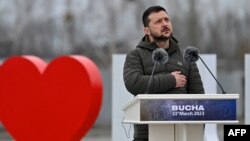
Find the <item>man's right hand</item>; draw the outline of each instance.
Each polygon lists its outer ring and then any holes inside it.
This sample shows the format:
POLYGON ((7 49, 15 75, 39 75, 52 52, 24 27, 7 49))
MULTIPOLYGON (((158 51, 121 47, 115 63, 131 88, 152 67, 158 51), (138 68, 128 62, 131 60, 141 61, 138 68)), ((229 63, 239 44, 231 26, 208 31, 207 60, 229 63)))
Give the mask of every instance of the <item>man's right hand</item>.
POLYGON ((181 74, 181 71, 175 71, 170 74, 173 75, 175 77, 176 81, 176 88, 183 87, 186 85, 187 79, 186 81, 186 76, 181 74))

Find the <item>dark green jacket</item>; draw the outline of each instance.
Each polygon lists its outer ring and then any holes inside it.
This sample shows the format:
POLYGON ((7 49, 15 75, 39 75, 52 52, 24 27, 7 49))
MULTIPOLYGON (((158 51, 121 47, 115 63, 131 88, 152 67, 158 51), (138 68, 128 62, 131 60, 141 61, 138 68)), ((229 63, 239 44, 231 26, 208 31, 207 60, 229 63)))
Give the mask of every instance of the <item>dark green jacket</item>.
MULTIPOLYGON (((155 68, 154 74, 151 81, 148 93, 155 94, 204 94, 204 90, 203 85, 198 68, 196 63, 189 64, 183 61, 183 50, 180 50, 178 42, 174 37, 170 37, 170 46, 167 50, 169 58, 167 63, 164 65, 157 65, 155 68), (179 88, 175 88, 176 82, 174 75, 169 74, 174 71, 181 71, 181 74, 185 75, 187 79, 187 84, 183 87, 179 88)), ((145 35, 135 49, 131 51, 127 54, 124 66, 123 75, 124 81, 126 88, 130 93, 134 95, 141 94, 145 94, 147 88, 154 64, 152 60, 152 52, 159 47, 154 43, 149 44, 145 35)), ((146 125, 135 125, 135 131, 134 138, 147 138, 148 130, 146 125)))

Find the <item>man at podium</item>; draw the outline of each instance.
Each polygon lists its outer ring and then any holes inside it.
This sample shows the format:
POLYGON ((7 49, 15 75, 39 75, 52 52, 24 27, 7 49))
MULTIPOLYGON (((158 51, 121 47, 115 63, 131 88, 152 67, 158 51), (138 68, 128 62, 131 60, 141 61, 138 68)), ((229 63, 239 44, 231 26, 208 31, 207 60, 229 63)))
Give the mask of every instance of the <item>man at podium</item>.
MULTIPOLYGON (((124 66, 123 75, 124 81, 126 88, 129 92, 135 96, 139 94, 186 94, 190 93, 195 94, 204 94, 204 90, 203 85, 198 68, 195 62, 191 63, 185 62, 183 58, 183 52, 180 48, 178 41, 173 35, 173 30, 171 22, 168 14, 164 8, 160 6, 152 6, 145 10, 142 17, 142 21, 144 26, 144 31, 145 35, 134 49, 127 54, 124 66), (167 54, 162 58, 162 54, 160 53, 153 54, 154 50, 159 49, 159 48, 164 49, 167 54), (158 58, 156 61, 151 58, 158 58)), ((148 141, 148 125, 141 125, 134 124, 134 141, 148 141)))

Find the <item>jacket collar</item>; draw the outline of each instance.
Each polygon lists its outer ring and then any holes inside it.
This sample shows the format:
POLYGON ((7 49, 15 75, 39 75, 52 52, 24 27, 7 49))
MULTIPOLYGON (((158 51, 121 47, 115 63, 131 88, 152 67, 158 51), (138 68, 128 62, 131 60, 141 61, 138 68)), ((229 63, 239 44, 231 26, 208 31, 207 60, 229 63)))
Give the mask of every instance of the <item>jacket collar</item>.
MULTIPOLYGON (((157 44, 155 42, 149 43, 149 40, 147 35, 145 35, 138 44, 137 47, 140 48, 145 48, 149 50, 153 50, 152 51, 156 49, 157 48, 158 48, 157 44)), ((178 50, 179 46, 179 43, 177 39, 173 36, 171 36, 170 39, 170 45, 168 49, 166 49, 169 54, 170 54, 178 50)))

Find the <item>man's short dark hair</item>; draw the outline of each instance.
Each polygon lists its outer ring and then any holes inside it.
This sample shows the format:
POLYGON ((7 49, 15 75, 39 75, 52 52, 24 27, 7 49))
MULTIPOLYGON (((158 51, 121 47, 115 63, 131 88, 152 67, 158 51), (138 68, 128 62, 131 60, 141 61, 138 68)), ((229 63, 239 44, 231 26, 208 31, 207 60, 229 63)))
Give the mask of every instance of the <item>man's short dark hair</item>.
POLYGON ((152 13, 156 13, 161 11, 165 11, 167 13, 165 9, 163 7, 159 6, 152 6, 150 7, 144 11, 142 18, 142 20, 144 27, 147 27, 148 26, 150 21, 149 20, 149 15, 152 13))

